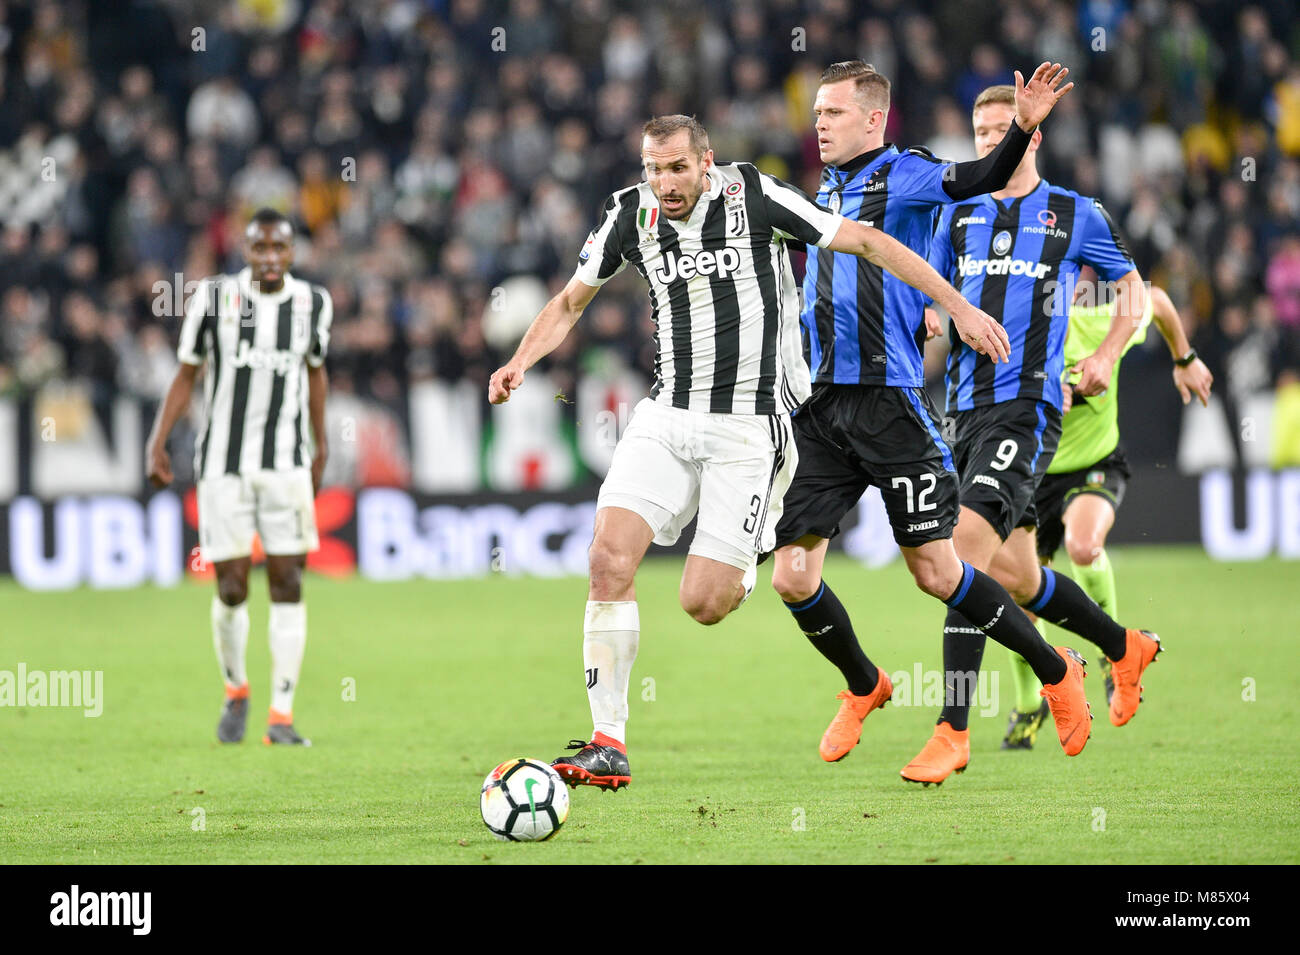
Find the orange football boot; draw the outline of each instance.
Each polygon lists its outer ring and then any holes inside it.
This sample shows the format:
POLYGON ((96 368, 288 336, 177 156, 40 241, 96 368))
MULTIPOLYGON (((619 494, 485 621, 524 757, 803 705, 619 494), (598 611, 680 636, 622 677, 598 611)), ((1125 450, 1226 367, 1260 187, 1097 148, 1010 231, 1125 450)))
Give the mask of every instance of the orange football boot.
POLYGON ((932 783, 939 785, 953 772, 962 773, 966 768, 970 758, 969 730, 956 731, 946 722, 939 722, 936 726, 933 735, 920 752, 900 773, 904 780, 921 783, 927 787, 932 783))
POLYGON ((1090 735, 1092 717, 1084 686, 1085 668, 1086 661, 1073 649, 1059 646, 1052 649, 1064 660, 1067 668, 1065 676, 1057 683, 1044 685, 1039 694, 1047 700, 1056 725, 1060 742, 1067 755, 1074 756, 1082 751, 1090 735))
POLYGON ((1142 699, 1141 695, 1142 689, 1141 678, 1144 671, 1156 658, 1163 648, 1157 635, 1149 631, 1127 629, 1126 634, 1127 640, 1125 656, 1117 661, 1111 660, 1111 670, 1115 688, 1109 707, 1110 720, 1114 726, 1123 726, 1134 716, 1142 699))
POLYGON ((878 667, 878 679, 876 687, 870 694, 862 696, 854 695, 848 690, 841 691, 836 698, 842 701, 838 712, 830 724, 821 741, 819 749, 822 759, 828 762, 836 762, 847 756, 860 740, 863 721, 872 710, 883 707, 892 695, 892 682, 884 670, 878 667))

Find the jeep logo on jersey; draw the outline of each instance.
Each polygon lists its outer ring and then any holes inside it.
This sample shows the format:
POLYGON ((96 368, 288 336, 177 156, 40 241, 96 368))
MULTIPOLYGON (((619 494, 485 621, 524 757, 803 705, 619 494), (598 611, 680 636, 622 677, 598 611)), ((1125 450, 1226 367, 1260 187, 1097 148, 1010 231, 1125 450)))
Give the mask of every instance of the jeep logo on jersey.
POLYGON ((248 339, 240 341, 232 363, 237 368, 247 367, 254 370, 269 369, 280 375, 288 375, 303 360, 302 356, 288 350, 254 349, 248 339))
POLYGON ((1023 275, 1036 279, 1044 278, 1051 273, 1053 266, 1048 263, 1039 263, 1026 260, 1005 257, 994 259, 978 259, 962 254, 957 261, 957 272, 963 276, 973 276, 981 274, 994 275, 1023 275))
POLYGON ((998 233, 993 240, 992 247, 994 254, 1001 256, 1005 255, 1010 250, 1012 243, 1011 234, 1005 230, 998 233))
POLYGON ((655 273, 656 277, 664 283, 670 283, 679 279, 688 280, 697 276, 708 276, 716 273, 719 278, 725 278, 739 267, 741 259, 739 251, 728 246, 716 251, 703 251, 688 255, 679 255, 671 250, 665 254, 663 264, 655 273))

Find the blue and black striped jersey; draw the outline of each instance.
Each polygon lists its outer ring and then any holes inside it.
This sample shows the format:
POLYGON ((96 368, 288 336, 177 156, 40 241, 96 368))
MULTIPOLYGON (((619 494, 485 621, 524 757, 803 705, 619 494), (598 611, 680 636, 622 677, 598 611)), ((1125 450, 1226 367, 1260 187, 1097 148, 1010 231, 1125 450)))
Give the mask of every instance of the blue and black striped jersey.
MULTIPOLYGON (((803 326, 807 334, 814 383, 859 384, 918 387, 925 385, 922 360, 924 295, 887 271, 859 256, 809 247, 804 286, 803 326)), ((943 189, 945 173, 953 164, 937 160, 921 149, 900 150, 889 144, 860 169, 847 175, 835 167, 825 167, 817 196, 817 204, 885 232, 924 257, 929 250, 937 207, 954 202, 943 189)))
POLYGON ((986 195, 948 206, 940 217, 929 257, 930 264, 969 301, 1003 324, 1011 344, 1011 362, 995 364, 960 341, 955 329, 949 330, 952 347, 947 367, 947 410, 960 411, 1019 398, 1043 399, 1059 409, 1068 313, 1080 267, 1085 263, 1095 269, 1102 280, 1113 281, 1136 268, 1109 215, 1098 201, 1041 180, 1036 188, 1025 196, 1001 201, 986 195))

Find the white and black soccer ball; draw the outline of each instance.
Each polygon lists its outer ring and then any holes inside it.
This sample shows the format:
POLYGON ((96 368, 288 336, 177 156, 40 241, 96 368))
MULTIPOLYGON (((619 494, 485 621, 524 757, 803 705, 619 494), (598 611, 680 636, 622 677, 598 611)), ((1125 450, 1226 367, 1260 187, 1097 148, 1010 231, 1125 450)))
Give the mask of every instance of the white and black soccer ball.
POLYGON ((539 841, 548 839, 558 831, 569 814, 569 793, 557 772, 547 763, 534 759, 518 757, 502 762, 486 776, 481 790, 480 805, 483 822, 497 838, 504 841, 539 841))

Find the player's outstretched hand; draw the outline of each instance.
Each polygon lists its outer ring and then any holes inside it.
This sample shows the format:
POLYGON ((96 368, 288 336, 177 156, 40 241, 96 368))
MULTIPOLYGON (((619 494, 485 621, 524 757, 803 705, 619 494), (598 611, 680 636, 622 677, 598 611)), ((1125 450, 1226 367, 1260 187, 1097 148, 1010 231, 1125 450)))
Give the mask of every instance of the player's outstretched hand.
POLYGON ((930 340, 941 335, 943 331, 941 321, 937 312, 934 309, 926 308, 923 313, 926 331, 926 341, 930 340))
POLYGON ((1057 85, 1068 75, 1069 70, 1058 63, 1043 62, 1035 71, 1027 84, 1019 71, 1015 71, 1015 99, 1018 117, 1022 128, 1031 131, 1047 117, 1057 102, 1073 88, 1073 81, 1058 90, 1057 85))
POLYGON ((1114 361, 1098 351, 1087 357, 1069 369, 1072 375, 1078 374, 1079 378, 1074 390, 1077 395, 1088 397, 1104 394, 1108 388, 1112 375, 1114 361))
POLYGON ((522 385, 525 375, 524 369, 513 362, 500 368, 492 374, 489 384, 489 401, 493 404, 500 404, 509 400, 511 392, 522 385))
POLYGON ((967 307, 952 314, 952 320, 962 341, 974 349, 977 353, 988 355, 995 364, 1000 361, 1007 362, 1010 356, 1010 343, 1004 327, 986 313, 967 302, 967 307))
POLYGON ((1213 375, 1198 357, 1185 367, 1174 365, 1173 376, 1175 385, 1181 396, 1184 406, 1189 403, 1193 393, 1199 398, 1203 406, 1207 406, 1213 379, 1213 375))
POLYGON ((154 488, 162 488, 170 484, 174 477, 171 466, 168 452, 162 447, 157 447, 149 450, 146 456, 146 470, 149 481, 154 488))

